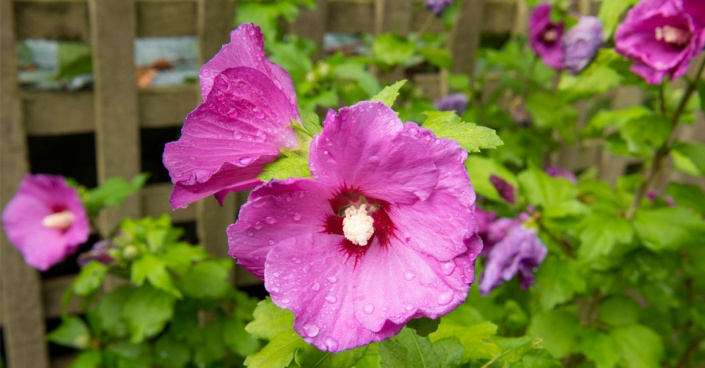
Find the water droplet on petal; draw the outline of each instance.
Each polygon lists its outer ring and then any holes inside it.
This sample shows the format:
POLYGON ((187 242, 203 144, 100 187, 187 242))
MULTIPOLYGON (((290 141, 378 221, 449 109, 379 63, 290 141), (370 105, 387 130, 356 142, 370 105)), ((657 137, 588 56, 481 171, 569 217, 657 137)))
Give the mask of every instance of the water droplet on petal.
POLYGON ((417 136, 419 132, 417 128, 410 128, 409 130, 409 134, 411 134, 413 136, 417 136))
POLYGON ((327 337, 324 341, 325 344, 328 349, 328 351, 335 352, 333 351, 337 351, 338 347, 338 341, 330 337, 327 337))
POLYGON ((275 224, 277 222, 275 218, 273 216, 269 216, 266 218, 266 222, 271 225, 271 224, 275 224))
POLYGON ((440 295, 437 300, 438 304, 442 305, 446 305, 450 303, 452 301, 453 297, 453 291, 451 290, 448 291, 440 295))
POLYGON ((366 314, 370 314, 373 313, 374 309, 375 309, 373 305, 369 304, 368 304, 364 306, 363 310, 366 314))
POLYGON ((245 165, 249 165, 253 160, 251 157, 247 156, 240 158, 238 161, 239 164, 244 166, 245 165))
POLYGON ((330 282, 333 283, 337 282, 337 278, 335 276, 331 276, 326 279, 330 282))
POLYGON ((250 228, 249 227, 246 231, 246 235, 250 237, 252 237, 254 234, 254 229, 250 228))
POLYGON ((272 287, 271 290, 272 293, 279 293, 280 291, 281 290, 277 287, 272 287))
POLYGON ((312 286, 311 285, 311 290, 316 291, 318 291, 320 288, 320 284, 318 282, 314 282, 312 286))
POLYGON ((320 328, 315 324, 305 324, 303 327, 304 334, 308 337, 312 338, 317 336, 320 330, 320 328))
POLYGON ((248 31, 249 35, 253 36, 255 33, 255 31, 253 27, 251 27, 248 31))
POLYGON ((234 131, 236 132, 233 132, 233 138, 237 140, 241 139, 243 136, 244 135, 240 132, 238 131, 234 131))
POLYGON ((404 278, 408 281, 410 281, 414 279, 416 275, 415 274, 414 272, 410 271, 406 271, 404 274, 404 278))
POLYGON ((282 299, 281 302, 282 304, 286 304, 290 303, 290 299, 286 298, 284 299, 282 299))
POLYGON ((301 214, 299 213, 295 213, 293 216, 293 220, 295 221, 299 221, 301 218, 301 214))
POLYGON ((275 243, 276 242, 272 239, 269 239, 268 243, 270 244, 268 245, 274 245, 275 243))
POLYGON ((325 298, 326 301, 330 303, 334 303, 338 300, 337 299, 335 296, 331 295, 327 295, 325 298))
POLYGON ((441 268, 444 275, 449 275, 453 272, 455 268, 455 264, 452 260, 442 264, 441 268))
POLYGON ((292 262, 296 264, 297 264, 301 263, 301 259, 294 257, 293 259, 292 257, 292 262))
POLYGON ((405 307, 405 308, 407 311, 411 311, 413 309, 413 305, 409 304, 408 303, 405 307))

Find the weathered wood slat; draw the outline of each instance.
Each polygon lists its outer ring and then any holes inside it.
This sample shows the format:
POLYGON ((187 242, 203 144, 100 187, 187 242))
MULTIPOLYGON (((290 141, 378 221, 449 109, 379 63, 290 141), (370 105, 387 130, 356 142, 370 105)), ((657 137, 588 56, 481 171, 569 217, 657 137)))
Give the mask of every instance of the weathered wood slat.
POLYGON ((186 115, 196 108, 200 94, 200 88, 196 85, 180 85, 182 86, 148 88, 139 91, 139 119, 140 127, 145 128, 178 127, 182 125, 185 119, 186 115))
POLYGON ((141 193, 142 202, 141 203, 141 211, 144 216, 158 216, 164 213, 169 214, 174 222, 187 222, 196 221, 196 206, 193 205, 183 209, 173 210, 169 203, 169 198, 174 186, 170 183, 163 184, 154 184, 144 187, 141 193))
MULTIPOLYGON (((3 229, 0 240, 0 312, 3 316, 6 358, 9 367, 14 368, 25 367, 44 368, 48 367, 48 353, 44 338, 45 333, 43 309, 41 302, 39 276, 37 272, 25 264, 20 254, 8 240, 3 229)), ((14 195, 22 178, 29 170, 26 135, 23 124, 16 76, 14 12, 12 0, 0 0, 0 167, 2 171, 0 178, 0 205, 2 209, 14 195)))
POLYGON ((15 1, 15 20, 17 24, 17 40, 43 38, 69 40, 81 40, 88 41, 90 37, 87 5, 85 0, 64 2, 50 1, 15 1))
POLYGON ((193 1, 184 2, 148 1, 139 1, 137 4, 137 37, 161 37, 192 36, 196 34, 197 4, 193 1))

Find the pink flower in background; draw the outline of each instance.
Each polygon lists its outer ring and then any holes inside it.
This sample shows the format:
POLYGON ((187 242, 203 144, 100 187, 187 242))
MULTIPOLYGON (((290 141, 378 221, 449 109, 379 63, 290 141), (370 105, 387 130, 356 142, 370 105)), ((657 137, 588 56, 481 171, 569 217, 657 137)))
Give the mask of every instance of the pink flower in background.
POLYGON ((433 13, 437 16, 440 16, 447 7, 453 4, 453 0, 424 0, 424 3, 426 7, 429 11, 433 13))
POLYGON ((495 245, 489 253, 485 268, 480 278, 479 284, 480 292, 484 295, 488 295, 492 289, 511 279, 518 274, 521 287, 526 290, 535 283, 534 271, 543 261, 548 251, 538 236, 536 230, 522 225, 520 221, 516 221, 506 234, 504 238, 495 245))
POLYGON ((515 195, 515 187, 503 179, 493 174, 489 176, 489 180, 495 188, 502 199, 510 204, 514 204, 516 200, 515 195))
POLYGON ((635 60, 631 70, 645 79, 648 83, 655 84, 660 83, 666 75, 670 75, 670 80, 682 76, 687 72, 690 60, 699 54, 705 44, 705 36, 701 22, 703 14, 703 5, 700 1, 688 0, 643 0, 631 9, 624 20, 617 29, 615 35, 615 50, 628 58, 635 60))
POLYGON ((274 161, 280 152, 280 148, 294 149, 300 146, 291 125, 291 119, 299 119, 295 93, 290 77, 284 70, 264 57, 263 37, 259 27, 245 23, 231 33, 231 42, 225 45, 216 56, 202 67, 199 75, 204 102, 187 116, 179 140, 166 145, 163 157, 164 164, 169 171, 174 188, 171 198, 172 208, 186 207, 189 203, 213 194, 221 203, 227 192, 252 188, 261 183, 257 178, 265 164, 274 161))
POLYGON ((553 165, 549 165, 551 166, 546 167, 545 171, 549 176, 554 177, 561 177, 566 179, 577 185, 578 183, 577 177, 570 171, 559 166, 553 165))
POLYGON ((476 232, 477 225, 473 214, 475 195, 463 164, 468 154, 453 140, 436 138, 430 131, 412 123, 403 124, 392 109, 381 103, 366 101, 327 115, 322 132, 311 141, 309 166, 313 179, 273 180, 256 188, 242 208, 237 222, 228 228, 230 255, 238 259, 238 263, 265 281, 265 285, 275 304, 293 311, 295 315, 294 329, 307 341, 322 350, 336 352, 394 336, 412 318, 425 317, 436 318, 449 312, 464 301, 470 285, 474 280, 474 262, 482 247, 476 232))
POLYGON ((453 93, 441 98, 434 100, 434 107, 441 111, 455 111, 458 115, 462 115, 466 111, 469 99, 468 95, 464 93, 453 93))
POLYGON ((598 18, 591 16, 583 16, 579 18, 578 23, 569 29, 562 39, 562 43, 564 54, 564 67, 569 73, 576 74, 583 70, 593 59, 596 55, 603 42, 604 34, 602 28, 602 23, 598 18))
POLYGON ((8 203, 3 212, 2 221, 8 238, 22 254, 27 264, 40 270, 45 271, 77 250, 78 246, 87 240, 90 232, 89 222, 85 210, 76 190, 68 186, 64 178, 60 176, 38 174, 25 176, 14 198, 8 203))
POLYGON ((530 16, 529 23, 529 41, 532 48, 545 64, 554 69, 559 70, 563 68, 563 49, 561 44, 564 30, 564 24, 552 23, 550 19, 551 5, 547 3, 543 3, 535 7, 530 16))

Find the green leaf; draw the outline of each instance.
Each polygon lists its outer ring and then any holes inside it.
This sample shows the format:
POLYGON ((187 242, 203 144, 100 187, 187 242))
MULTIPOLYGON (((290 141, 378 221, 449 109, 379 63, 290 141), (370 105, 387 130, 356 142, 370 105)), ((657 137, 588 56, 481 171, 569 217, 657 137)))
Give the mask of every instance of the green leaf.
POLYGON ((404 38, 392 33, 385 33, 377 36, 373 42, 372 49, 375 59, 389 66, 403 64, 409 60, 413 55, 415 47, 413 43, 404 38))
POLYGON ((125 303, 120 314, 127 324, 131 336, 130 341, 133 343, 139 343, 160 333, 163 329, 166 323, 172 318, 174 309, 175 298, 170 294, 154 288, 148 285, 143 285, 133 291, 129 298, 125 303))
POLYGON ((443 69, 447 69, 447 70, 452 68, 452 55, 450 51, 442 48, 437 48, 425 47, 418 50, 418 53, 426 59, 431 64, 443 69))
POLYGON ((504 366, 511 365, 520 361, 530 352, 535 349, 538 349, 543 339, 538 338, 534 339, 528 336, 523 337, 515 338, 497 338, 500 344, 505 350, 503 351, 488 362, 484 367, 489 367, 493 362, 498 361, 504 363, 504 366))
POLYGON ((562 202, 575 199, 578 194, 578 190, 576 186, 566 179, 562 178, 554 178, 549 176, 543 171, 539 169, 534 165, 530 165, 528 170, 521 172, 517 178, 519 182, 521 190, 526 197, 528 202, 532 204, 547 207, 556 205, 562 202))
POLYGON ((640 309, 634 300, 626 297, 616 296, 601 302, 598 308, 598 318, 609 325, 614 326, 620 326, 633 324, 638 321, 640 309))
POLYGON ((620 129, 630 121, 640 121, 638 120, 653 113, 652 111, 643 106, 632 106, 627 108, 616 110, 602 110, 595 114, 589 121, 586 127, 589 131, 600 132, 606 127, 610 126, 619 128, 620 129))
POLYGON ((103 281, 108 270, 108 267, 104 264, 97 261, 91 261, 82 268, 79 274, 74 281, 72 286, 75 293, 77 295, 85 297, 93 293, 99 289, 103 281))
POLYGON ((595 211, 589 217, 585 218, 580 236, 581 245, 578 251, 579 260, 583 263, 591 262, 602 256, 610 253, 616 244, 630 243, 632 241, 634 232, 629 222, 622 217, 607 213, 595 211))
POLYGON ((631 6, 637 3, 640 0, 602 0, 599 12, 597 17, 602 21, 603 26, 604 40, 610 40, 614 31, 620 23, 620 20, 624 12, 631 6))
POLYGON ((632 325, 615 329, 610 332, 610 335, 618 347, 622 361, 627 367, 634 368, 655 368, 660 367, 664 352, 664 346, 659 335, 652 330, 642 325, 632 325))
POLYGON ((636 211, 633 224, 636 233, 646 247, 657 252, 664 249, 676 249, 686 245, 700 243, 705 237, 705 220, 688 208, 682 207, 666 207, 668 208, 648 209, 641 209, 636 211))
POLYGON ((405 327, 398 335, 390 339, 382 341, 380 345, 381 366, 387 368, 416 368, 447 367, 456 367, 460 366, 463 348, 458 341, 458 339, 453 337, 439 340, 432 344, 428 338, 418 336, 415 332, 405 327))
POLYGON ((196 298, 211 298, 215 299, 222 298, 231 287, 228 277, 229 270, 233 265, 229 260, 225 262, 221 261, 209 261, 197 263, 185 274, 177 281, 180 288, 186 295, 196 298))
POLYGON ((92 61, 91 48, 89 44, 81 42, 58 42, 58 48, 57 52, 59 61, 59 68, 56 77, 57 79, 64 78, 69 79, 82 74, 90 73, 92 70, 92 61))
POLYGON ((399 91, 403 85, 408 81, 402 80, 397 82, 390 86, 385 87, 384 89, 370 99, 372 101, 378 101, 382 102, 386 105, 391 108, 399 95, 399 91))
POLYGON ((616 343, 610 335, 598 331, 590 330, 583 330, 581 341, 578 347, 579 351, 583 352, 590 361, 594 362, 597 368, 613 368, 618 364, 620 357, 620 352, 616 343))
POLYGON ((102 356, 100 350, 91 350, 82 351, 71 364, 68 368, 102 368, 102 356))
POLYGON ((501 164, 493 159, 471 154, 466 161, 465 166, 468 171, 473 187, 478 194, 488 199, 496 201, 502 201, 495 187, 489 180, 491 175, 495 175, 503 179, 516 188, 518 183, 516 178, 512 172, 507 169, 501 164))
POLYGON ((554 357, 561 358, 571 354, 577 342, 577 333, 580 331, 581 327, 576 316, 569 312, 561 310, 553 310, 534 316, 528 329, 528 333, 534 336, 540 337, 543 341, 545 349, 549 351, 554 357))
POLYGON ((677 205, 691 208, 697 211, 701 214, 705 214, 705 194, 701 188, 696 185, 689 184, 675 183, 671 182, 668 186, 664 194, 671 196, 677 205))
POLYGON ((247 332, 258 338, 267 339, 272 339, 280 334, 287 333, 293 330, 293 322, 294 318, 293 314, 290 310, 282 309, 272 303, 271 299, 268 298, 258 303, 257 307, 254 312, 254 321, 250 322, 245 328, 247 332))
POLYGON ((162 290, 169 293, 178 298, 182 298, 182 293, 175 287, 171 275, 167 272, 166 263, 160 259, 150 254, 145 254, 133 263, 131 273, 131 279, 134 284, 138 286, 142 286, 145 280, 149 280, 150 284, 158 289, 162 290))
POLYGON ((502 349, 491 337, 495 335, 497 331, 497 326, 489 321, 484 320, 475 309, 466 304, 463 304, 447 315, 443 317, 437 331, 430 334, 429 337, 431 342, 435 342, 450 337, 457 337, 463 348, 463 352, 461 356, 461 361, 466 362, 475 359, 489 359, 501 353, 502 349))
POLYGON ((485 149, 496 148, 504 144, 493 129, 479 126, 474 123, 468 123, 464 122, 456 115, 454 111, 434 111, 432 112, 424 112, 427 118, 422 125, 423 127, 431 130, 438 138, 449 138, 457 141, 463 149, 469 152, 480 152, 480 149, 485 149))
POLYGON ((587 287, 585 278, 581 273, 576 261, 569 259, 560 259, 552 257, 547 257, 545 261, 541 264, 536 273, 536 284, 531 290, 538 294, 538 299, 541 310, 550 310, 556 305, 570 300, 577 293, 582 293, 587 287))
POLYGON ((96 313, 100 323, 102 331, 105 331, 110 337, 121 337, 127 334, 126 324, 121 320, 121 312, 125 302, 130 298, 134 290, 132 287, 125 285, 114 290, 103 297, 99 302, 96 308, 96 313))
POLYGON ((423 317, 421 318, 413 319, 406 324, 406 327, 414 329, 419 336, 425 337, 432 333, 436 331, 440 323, 440 319, 432 319, 423 317))
POLYGON ((685 173, 695 176, 705 176, 705 144, 697 142, 678 142, 673 148, 671 152, 674 163, 676 169, 685 173))
POLYGON ((200 343, 195 347, 194 356, 194 362, 197 366, 206 367, 213 363, 222 360, 225 356, 226 350, 223 338, 223 328, 220 320, 214 320, 207 323, 200 331, 200 343))
POLYGON ((637 153, 644 150, 651 150, 659 148, 664 144, 670 133, 671 129, 671 123, 669 119, 659 114, 650 114, 628 120, 620 131, 620 134, 627 144, 628 151, 637 153))
POLYGON ((238 318, 230 318, 223 324, 223 340, 228 348, 240 356, 245 357, 256 352, 260 347, 260 342, 245 330, 245 326, 242 320, 238 318))
POLYGON ((121 177, 110 178, 97 187, 90 190, 87 200, 84 204, 90 216, 95 216, 103 207, 110 206, 115 206, 120 204, 130 195, 138 191, 145 184, 149 174, 144 173, 138 175, 130 182, 121 177))
POLYGON ((263 171, 258 177, 261 180, 266 182, 272 179, 278 179, 282 180, 290 178, 311 178, 311 176, 308 165, 308 151, 292 151, 284 149, 281 149, 282 153, 274 162, 269 163, 264 166, 263 171))
POLYGON ((305 349, 300 349, 296 351, 295 358, 296 363, 301 367, 312 368, 327 368, 350 367, 356 366, 357 362, 364 356, 369 346, 365 346, 336 353, 324 352, 312 347, 305 349))
POLYGON ((618 71, 610 67, 609 63, 620 56, 611 49, 600 49, 598 54, 589 66, 577 75, 573 75, 566 73, 562 73, 558 88, 564 95, 562 97, 570 101, 587 98, 604 93, 620 85, 623 78, 618 71))
MULTIPOLYGON (((573 125, 579 115, 575 108, 556 97, 559 97, 552 93, 533 93, 528 96, 526 102, 525 106, 537 127, 546 129, 551 128, 558 129, 561 134, 565 134, 567 128, 573 125)), ((564 137, 568 139, 572 137, 564 137)))
POLYGON ((46 336, 48 340, 61 345, 72 347, 80 349, 84 349, 88 347, 90 343, 91 337, 88 327, 83 320, 75 316, 70 316, 64 319, 63 318, 61 325, 56 329, 46 336))
POLYGON ((116 363, 111 364, 117 368, 150 368, 154 367, 152 360, 151 344, 132 344, 122 341, 121 341, 108 345, 104 352, 106 361, 115 362, 116 363))
POLYGON ((296 333, 291 329, 287 332, 281 332, 271 339, 269 343, 258 352, 247 357, 244 363, 247 366, 253 368, 282 368, 287 367, 294 357, 297 350, 307 348, 310 346, 296 333))
POLYGON ((301 122, 305 130, 312 136, 314 136, 322 131, 322 126, 320 122, 319 116, 314 112, 308 111, 301 111, 301 122))
POLYGON ((186 342, 180 341, 175 338, 170 334, 166 334, 158 339, 154 345, 154 353, 155 363, 159 366, 171 368, 180 368, 185 367, 187 363, 191 360, 191 350, 189 346, 186 342))

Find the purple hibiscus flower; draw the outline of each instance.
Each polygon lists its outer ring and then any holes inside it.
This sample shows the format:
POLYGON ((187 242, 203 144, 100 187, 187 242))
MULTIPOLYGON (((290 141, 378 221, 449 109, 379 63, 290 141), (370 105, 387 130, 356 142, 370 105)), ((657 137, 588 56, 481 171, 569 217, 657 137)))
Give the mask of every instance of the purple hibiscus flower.
POLYGON ((551 5, 547 3, 543 3, 535 7, 530 16, 529 23, 529 41, 532 48, 545 64, 550 67, 557 70, 561 70, 563 66, 563 49, 561 44, 564 30, 564 25, 561 23, 552 23, 550 19, 551 5))
POLYGON ((577 177, 570 171, 563 168, 559 166, 553 165, 549 165, 551 166, 546 167, 545 171, 549 176, 554 177, 559 177, 564 178, 577 185, 578 183, 577 177))
POLYGON ((440 16, 447 7, 453 4, 453 0, 424 0, 425 5, 428 10, 437 16, 440 16))
POLYGON ((68 186, 64 178, 60 176, 39 174, 25 176, 21 183, 17 193, 4 209, 2 217, 2 221, 8 238, 20 252, 28 265, 44 271, 76 251, 79 245, 87 240, 90 232, 89 222, 85 210, 76 190, 68 186))
POLYGON ((582 16, 576 25, 569 29, 562 39, 562 43, 564 55, 564 67, 569 73, 576 74, 584 69, 596 55, 602 43, 604 36, 602 28, 602 22, 594 16, 582 16))
POLYGON ((164 165, 169 171, 174 188, 171 198, 172 208, 186 207, 189 203, 213 194, 221 203, 227 192, 252 188, 261 183, 257 178, 265 164, 274 161, 282 148, 294 149, 300 146, 291 125, 291 119, 299 119, 294 88, 289 75, 281 68, 264 57, 263 37, 259 27, 245 23, 231 33, 231 42, 223 47, 217 55, 202 67, 199 75, 204 102, 186 117, 180 140, 166 144, 163 157, 164 165))
POLYGON ((474 214, 475 194, 463 164, 468 154, 453 140, 436 138, 432 132, 413 123, 402 124, 394 111, 382 103, 365 101, 335 113, 330 111, 324 122, 324 130, 311 141, 309 166, 313 179, 298 178, 271 181, 256 188, 242 208, 237 222, 228 228, 230 255, 264 282, 275 304, 293 311, 295 315, 294 329, 307 341, 322 350, 336 352, 394 336, 412 318, 425 317, 436 318, 449 312, 464 301, 470 285, 474 280, 474 262, 482 247, 474 214))
POLYGON ((523 226, 518 220, 507 232, 505 237, 495 245, 489 253, 485 268, 480 278, 479 285, 480 292, 484 295, 488 295, 492 290, 501 284, 512 279, 515 275, 519 275, 520 284, 523 289, 528 289, 535 281, 533 272, 544 260, 547 250, 534 229, 523 226))
POLYGON ((468 103, 469 99, 465 93, 453 93, 441 98, 435 100, 434 103, 435 108, 441 111, 455 111, 459 115, 463 114, 467 108, 468 103))
POLYGON ((516 199, 515 196, 515 187, 503 179, 493 174, 489 176, 489 180, 493 186, 494 186, 501 198, 510 204, 514 204, 516 199))
POLYGON ((667 0, 644 0, 629 10, 624 21, 617 29, 615 35, 615 50, 628 58, 635 60, 631 70, 642 77, 650 84, 660 83, 666 75, 670 75, 671 80, 684 75, 687 71, 690 60, 700 53, 705 43, 705 35, 703 31, 703 26, 694 16, 701 21, 703 15, 702 4, 696 5, 695 1, 667 0), (692 15, 686 11, 693 10, 692 15))

